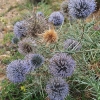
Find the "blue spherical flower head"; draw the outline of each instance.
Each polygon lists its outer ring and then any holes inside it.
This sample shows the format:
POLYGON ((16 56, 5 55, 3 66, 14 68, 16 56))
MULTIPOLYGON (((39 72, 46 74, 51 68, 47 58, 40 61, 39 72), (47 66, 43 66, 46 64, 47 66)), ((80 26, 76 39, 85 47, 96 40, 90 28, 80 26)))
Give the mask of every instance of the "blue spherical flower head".
POLYGON ((62 25, 62 24, 64 21, 64 16, 60 13, 62 12, 56 11, 58 12, 53 12, 49 17, 48 22, 52 23, 56 26, 62 25))
POLYGON ((12 43, 15 44, 16 44, 20 41, 19 40, 17 37, 13 37, 12 39, 12 43))
POLYGON ((44 62, 44 57, 42 55, 38 54, 29 54, 28 56, 27 54, 25 58, 29 64, 32 71, 33 71, 41 66, 44 62))
POLYGON ((88 17, 88 16, 94 12, 96 5, 95 0, 70 0, 68 5, 69 13, 73 18, 80 19, 84 19, 88 17))
POLYGON ((36 17, 44 17, 44 14, 41 12, 37 12, 36 15, 36 17))
POLYGON ((26 55, 30 53, 34 53, 36 51, 36 47, 37 45, 35 41, 36 40, 34 40, 30 38, 24 38, 23 40, 18 43, 18 48, 19 46, 18 50, 21 54, 26 55))
POLYGON ((7 72, 6 70, 7 77, 11 82, 16 83, 21 83, 21 82, 25 81, 26 77, 26 76, 30 70, 30 69, 27 63, 24 62, 26 61, 20 60, 14 60, 16 61, 12 61, 7 67, 7 72))
POLYGON ((20 22, 16 22, 14 26, 14 33, 17 38, 20 39, 26 36, 27 32, 27 29, 25 25, 26 22, 24 21, 18 21, 20 22))
POLYGON ((73 74, 76 64, 72 57, 69 55, 65 53, 58 53, 56 54, 51 58, 49 62, 50 62, 49 67, 50 72, 55 76, 59 76, 65 78, 71 76, 73 74))
POLYGON ((48 96, 50 99, 51 100, 64 100, 64 98, 68 95, 69 91, 69 87, 67 83, 60 77, 55 77, 51 79, 50 80, 46 86, 46 91, 48 95, 48 96))

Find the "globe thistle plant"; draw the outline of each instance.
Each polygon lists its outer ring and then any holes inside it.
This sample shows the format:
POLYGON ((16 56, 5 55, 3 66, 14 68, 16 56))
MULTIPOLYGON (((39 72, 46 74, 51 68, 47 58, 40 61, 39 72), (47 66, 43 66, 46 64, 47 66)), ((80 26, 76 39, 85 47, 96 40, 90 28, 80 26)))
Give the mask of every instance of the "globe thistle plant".
POLYGON ((42 35, 43 37, 43 41, 47 43, 47 44, 57 42, 58 38, 58 36, 55 30, 53 29, 48 29, 50 30, 46 30, 42 35))
POLYGON ((54 77, 53 79, 52 77, 46 86, 46 91, 48 95, 48 96, 50 99, 51 100, 64 100, 64 98, 68 95, 69 91, 69 87, 67 83, 60 77, 54 77))
POLYGON ((26 37, 27 33, 27 27, 25 26, 26 22, 25 20, 17 22, 14 24, 14 30, 15 38, 16 36, 19 40, 20 39, 24 37, 26 37))
POLYGON ((80 50, 82 46, 81 46, 80 42, 77 41, 73 39, 67 39, 64 43, 64 48, 68 50, 72 50, 76 51, 80 50))
POLYGON ((69 0, 68 6, 69 12, 69 14, 73 17, 77 19, 85 19, 91 14, 94 12, 96 5, 95 0, 69 0))
POLYGON ((55 76, 59 76, 65 78, 72 75, 74 71, 76 64, 72 57, 69 55, 65 53, 58 53, 56 54, 51 58, 49 62, 50 62, 49 67, 50 72, 55 76))
POLYGON ((37 34, 42 34, 45 30, 49 29, 49 26, 45 18, 40 16, 39 14, 40 14, 39 12, 36 16, 36 13, 33 13, 33 17, 32 15, 31 18, 27 19, 27 26, 26 24, 27 28, 27 35, 31 37, 36 37, 39 35, 37 34))
POLYGON ((12 43, 15 44, 16 44, 20 41, 19 40, 17 37, 13 37, 12 39, 12 43))
POLYGON ((18 50, 21 54, 26 55, 30 53, 32 53, 36 51, 36 46, 37 46, 35 42, 36 41, 34 41, 30 38, 26 38, 24 39, 18 43, 18 48, 19 46, 18 50))
POLYGON ((62 24, 64 21, 64 17, 61 12, 57 11, 55 12, 53 12, 49 17, 48 22, 54 24, 56 26, 62 25, 62 24))
POLYGON ((36 54, 30 54, 26 55, 25 59, 26 59, 30 66, 32 71, 33 71, 41 66, 44 62, 44 57, 42 55, 36 54))
POLYGON ((17 37, 13 37, 12 39, 12 43, 15 44, 16 44, 20 41, 19 40, 17 37))
POLYGON ((36 15, 36 17, 44 17, 44 14, 41 12, 37 12, 36 15))
POLYGON ((24 81, 25 81, 26 77, 26 76, 28 73, 30 69, 27 64, 28 63, 24 63, 26 62, 22 60, 14 60, 16 61, 12 61, 7 67, 7 72, 6 70, 7 77, 11 82, 16 83, 20 83, 24 81))

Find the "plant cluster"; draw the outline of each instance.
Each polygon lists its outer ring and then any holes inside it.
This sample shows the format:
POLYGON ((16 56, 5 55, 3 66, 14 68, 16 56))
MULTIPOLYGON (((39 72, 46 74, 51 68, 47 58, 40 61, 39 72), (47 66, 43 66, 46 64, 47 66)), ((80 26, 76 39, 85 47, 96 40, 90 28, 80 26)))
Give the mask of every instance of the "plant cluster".
MULTIPOLYGON (((83 46, 88 48, 87 45, 88 44, 82 45, 85 36, 91 26, 90 24, 85 24, 85 19, 91 14, 95 11, 96 5, 95 0, 66 0, 61 4, 61 8, 60 11, 54 11, 47 19, 45 16, 42 12, 38 12, 34 11, 29 17, 21 21, 15 23, 14 28, 14 36, 12 40, 12 43, 19 47, 18 48, 19 53, 25 56, 24 59, 20 59, 12 61, 12 62, 7 65, 6 73, 7 77, 12 83, 13 84, 19 87, 21 86, 21 90, 27 93, 23 95, 28 95, 22 100, 30 100, 34 99, 34 95, 31 94, 36 94, 36 96, 40 96, 40 93, 38 93, 38 89, 40 90, 42 95, 45 97, 45 94, 49 100, 65 100, 69 95, 71 90, 70 89, 70 84, 72 84, 77 85, 78 81, 76 77, 75 79, 77 80, 75 84, 70 82, 69 78, 72 78, 71 82, 73 79, 73 75, 79 63, 78 62, 75 58, 78 57, 82 62, 82 58, 76 55, 75 57, 75 55, 78 51, 79 55, 83 52, 83 56, 86 55, 84 51, 83 46), (70 38, 70 36, 66 37, 66 35, 63 30, 66 28, 66 24, 64 21, 64 19, 69 16, 75 20, 74 24, 79 24, 79 30, 76 30, 78 35, 80 35, 80 37, 75 36, 78 38, 73 37, 74 32, 70 38), (30 88, 30 91, 26 90, 26 88, 30 88), (31 87, 34 87, 34 92, 31 87), (29 95, 31 99, 28 98, 29 95), (40 80, 36 79, 39 78, 40 80), (77 22, 80 21, 80 23, 77 22), (83 51, 80 50, 83 49, 83 51), (46 92, 47 94, 44 93, 46 92)), ((86 87, 86 83, 80 83, 85 85, 83 86, 86 87)), ((75 25, 68 24, 72 27, 75 25)), ((89 39, 90 43, 93 40, 89 39)), ((37 100, 42 100, 42 98, 41 98, 37 100)), ((90 73, 85 73, 88 74, 90 73)), ((98 98, 100 97, 99 95, 98 98)))

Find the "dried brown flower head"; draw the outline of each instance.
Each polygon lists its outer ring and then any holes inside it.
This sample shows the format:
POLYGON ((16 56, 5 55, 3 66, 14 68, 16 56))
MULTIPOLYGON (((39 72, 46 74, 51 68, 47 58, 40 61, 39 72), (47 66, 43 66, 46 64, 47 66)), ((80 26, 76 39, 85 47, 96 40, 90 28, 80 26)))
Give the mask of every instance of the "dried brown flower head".
POLYGON ((45 18, 41 16, 39 17, 37 17, 35 12, 34 11, 31 17, 32 18, 27 19, 27 25, 26 25, 28 29, 27 34, 27 35, 32 37, 36 37, 39 35, 37 34, 42 34, 45 30, 49 29, 49 26, 45 18))
POLYGON ((43 34, 43 41, 47 43, 52 43, 57 41, 58 40, 58 36, 55 30, 53 29, 48 29, 50 30, 46 30, 43 34))

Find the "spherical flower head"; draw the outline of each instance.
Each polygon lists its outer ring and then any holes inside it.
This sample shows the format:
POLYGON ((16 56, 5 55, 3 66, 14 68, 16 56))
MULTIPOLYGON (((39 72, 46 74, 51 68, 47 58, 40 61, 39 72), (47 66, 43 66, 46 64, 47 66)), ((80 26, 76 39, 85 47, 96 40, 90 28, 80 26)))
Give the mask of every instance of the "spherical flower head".
POLYGON ((16 61, 12 61, 7 67, 7 72, 6 70, 7 77, 11 82, 16 83, 20 83, 24 81, 25 81, 26 77, 26 76, 28 73, 30 69, 29 68, 27 64, 28 63, 26 63, 22 60, 14 60, 16 61))
POLYGON ((56 26, 62 25, 62 24, 64 21, 64 16, 60 13, 62 12, 56 11, 58 12, 53 12, 49 17, 48 22, 51 23, 52 23, 56 26))
POLYGON ((48 95, 48 96, 50 99, 51 100, 64 100, 64 98, 68 95, 69 91, 69 87, 67 83, 60 77, 54 77, 53 79, 52 77, 46 86, 46 91, 48 95))
POLYGON ((74 71, 76 64, 72 57, 69 55, 65 53, 58 53, 54 55, 50 60, 49 69, 51 73, 55 76, 59 76, 65 78, 72 75, 74 71))
POLYGON ((73 17, 77 19, 84 19, 88 17, 88 16, 94 12, 96 5, 95 0, 69 0, 68 8, 69 10, 69 14, 73 17))
POLYGON ((25 26, 25 21, 18 21, 20 22, 16 22, 14 25, 14 33, 17 38, 20 39, 26 36, 27 32, 26 34, 27 31, 27 28, 25 26))
POLYGON ((32 72, 33 71, 41 66, 44 62, 44 57, 42 55, 38 54, 29 54, 25 56, 25 58, 29 64, 31 68, 32 72))
POLYGON ((44 14, 41 12, 37 12, 36 15, 36 17, 44 17, 44 14))
POLYGON ((73 39, 67 39, 64 43, 64 48, 68 50, 70 50, 79 51, 81 48, 82 47, 81 44, 77 41, 73 39))
POLYGON ((13 37, 12 39, 12 43, 15 44, 16 44, 20 41, 19 40, 17 37, 13 37))
POLYGON ((66 18, 68 15, 68 4, 69 0, 66 0, 62 2, 61 6, 61 10, 66 18))
POLYGON ((38 34, 42 34, 45 30, 49 29, 49 26, 46 19, 44 17, 38 16, 34 13, 32 17, 27 20, 27 35, 31 37, 38 37, 38 34))
POLYGON ((53 29, 48 29, 50 30, 46 30, 45 33, 41 34, 43 35, 44 42, 49 43, 53 43, 57 41, 58 40, 58 36, 55 30, 53 29))
POLYGON ((26 38, 24 39, 18 43, 18 48, 19 46, 18 50, 21 54, 26 55, 30 53, 31 53, 35 52, 36 48, 37 44, 36 46, 35 40, 34 42, 33 40, 29 38, 26 38))

